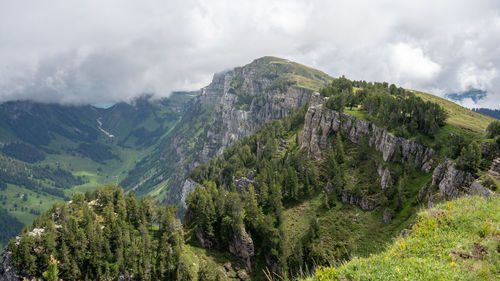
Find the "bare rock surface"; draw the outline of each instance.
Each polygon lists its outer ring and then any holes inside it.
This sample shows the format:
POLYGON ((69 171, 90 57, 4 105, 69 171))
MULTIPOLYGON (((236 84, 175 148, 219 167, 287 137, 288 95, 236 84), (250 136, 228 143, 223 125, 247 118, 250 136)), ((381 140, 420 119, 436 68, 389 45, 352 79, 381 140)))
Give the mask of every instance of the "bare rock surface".
POLYGON ((433 162, 432 157, 436 152, 432 149, 410 140, 396 136, 388 131, 377 126, 367 121, 323 107, 323 103, 325 100, 319 93, 315 93, 311 99, 310 105, 306 114, 303 135, 299 138, 301 148, 307 150, 310 156, 316 159, 322 159, 322 149, 329 149, 328 136, 339 131, 341 132, 344 137, 355 143, 360 143, 365 137, 368 141, 368 145, 382 153, 383 161, 399 161, 406 163, 413 160, 415 166, 429 172, 433 162))
POLYGON ((234 233, 233 238, 229 245, 229 252, 242 259, 246 267, 247 271, 251 272, 252 268, 252 259, 255 255, 254 248, 254 244, 252 238, 249 236, 243 227, 238 233, 234 233))

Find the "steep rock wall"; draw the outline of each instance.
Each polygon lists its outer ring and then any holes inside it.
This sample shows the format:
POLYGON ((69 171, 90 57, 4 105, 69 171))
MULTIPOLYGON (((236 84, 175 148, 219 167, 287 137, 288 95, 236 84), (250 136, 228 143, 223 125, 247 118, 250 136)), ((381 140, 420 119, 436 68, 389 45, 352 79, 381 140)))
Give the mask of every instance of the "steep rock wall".
POLYGON ((455 163, 450 160, 446 160, 438 165, 433 172, 432 181, 432 185, 439 187, 439 196, 447 200, 452 199, 464 194, 479 195, 487 197, 490 196, 491 192, 488 188, 484 187, 471 173, 457 169, 455 163))
POLYGON ((279 77, 267 77, 260 74, 258 66, 250 65, 215 75, 211 84, 201 90, 201 94, 193 103, 191 111, 197 108, 212 108, 212 117, 201 133, 194 138, 187 136, 178 136, 168 144, 161 154, 165 162, 175 162, 177 167, 175 172, 171 175, 170 187, 168 192, 167 203, 176 204, 183 201, 192 190, 194 186, 186 181, 189 172, 197 166, 206 163, 212 158, 221 154, 227 148, 243 137, 248 135, 256 130, 263 124, 270 121, 281 119, 290 114, 295 109, 307 103, 314 92, 311 90, 294 86, 288 86, 284 88, 273 88, 273 84, 279 77), (234 89, 234 83, 237 79, 240 84, 237 94, 234 89), (194 149, 185 146, 185 144, 194 141, 194 149), (242 99, 247 99, 249 103, 242 105, 242 99))
POLYGON ((355 143, 359 143, 363 138, 367 138, 370 146, 382 153, 384 161, 400 161, 405 163, 413 159, 415 166, 429 172, 433 162, 432 157, 435 152, 432 148, 428 148, 413 141, 398 137, 388 131, 369 122, 355 117, 332 110, 323 107, 324 98, 319 95, 319 93, 315 93, 312 98, 309 108, 306 115, 303 135, 299 138, 301 148, 306 149, 311 157, 318 159, 322 157, 322 149, 327 149, 329 145, 328 140, 329 135, 338 131, 346 138, 355 143), (401 155, 396 155, 397 147, 401 151, 401 155))

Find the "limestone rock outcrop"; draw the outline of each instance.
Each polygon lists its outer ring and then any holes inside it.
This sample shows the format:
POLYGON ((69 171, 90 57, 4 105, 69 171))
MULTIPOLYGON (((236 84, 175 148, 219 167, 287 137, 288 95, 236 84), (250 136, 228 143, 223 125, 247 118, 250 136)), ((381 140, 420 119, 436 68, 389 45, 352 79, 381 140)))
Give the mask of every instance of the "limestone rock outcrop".
POLYGON ((0 280, 7 281, 14 281, 23 280, 24 275, 23 277, 20 273, 15 266, 10 248, 7 246, 3 251, 0 256, 0 280))
POLYGON ((500 180, 500 158, 497 158, 493 160, 490 168, 488 172, 489 175, 496 178, 500 180))
POLYGON ((322 107, 325 100, 319 93, 315 93, 311 99, 310 105, 306 114, 303 134, 300 138, 300 147, 307 150, 310 157, 317 159, 322 158, 322 149, 329 148, 328 137, 339 130, 344 137, 355 143, 360 143, 364 137, 368 140, 368 145, 382 153, 383 161, 400 161, 404 163, 409 161, 413 161, 415 166, 429 172, 433 163, 432 157, 435 152, 432 148, 428 148, 413 141, 393 135, 392 133, 369 122, 355 117, 322 107))
MULTIPOLYGON (((160 163, 176 163, 164 168, 161 172, 168 180, 167 203, 178 204, 183 201, 192 189, 193 185, 185 182, 191 170, 197 166, 206 163, 212 158, 221 154, 227 148, 243 137, 249 135, 266 122, 281 119, 308 102, 314 91, 298 86, 283 79, 286 75, 294 74, 293 68, 282 67, 291 62, 274 58, 264 58, 255 61, 250 64, 227 71, 215 74, 211 83, 201 90, 201 94, 194 98, 188 107, 186 116, 177 127, 186 129, 202 123, 195 135, 187 134, 178 134, 165 140, 159 155, 160 163)), ((326 79, 327 75, 323 73, 324 77, 311 76, 313 80, 320 79, 326 79)), ((151 181, 161 176, 153 175, 151 181)))
POLYGON ((471 173, 457 169, 456 167, 456 163, 450 160, 446 160, 438 165, 435 169, 432 176, 432 186, 438 186, 441 197, 445 199, 452 199, 464 194, 477 195, 488 197, 492 192, 481 184, 477 178, 476 180, 471 173))
POLYGON ((354 194, 348 190, 343 190, 342 192, 341 199, 343 203, 350 203, 348 204, 359 206, 361 209, 365 211, 369 211, 374 210, 377 206, 376 202, 365 197, 359 196, 358 196, 354 194))
POLYGON ((463 171, 457 169, 455 163, 450 160, 446 160, 437 166, 434 171, 432 178, 432 185, 439 187, 441 197, 446 198, 453 198, 465 192, 467 188, 471 185, 475 178, 470 173, 463 171))
POLYGON ((233 239, 229 245, 229 251, 234 255, 240 258, 244 262, 247 271, 251 272, 252 268, 252 259, 255 255, 253 239, 249 236, 244 228, 243 228, 238 232, 233 233, 233 239))

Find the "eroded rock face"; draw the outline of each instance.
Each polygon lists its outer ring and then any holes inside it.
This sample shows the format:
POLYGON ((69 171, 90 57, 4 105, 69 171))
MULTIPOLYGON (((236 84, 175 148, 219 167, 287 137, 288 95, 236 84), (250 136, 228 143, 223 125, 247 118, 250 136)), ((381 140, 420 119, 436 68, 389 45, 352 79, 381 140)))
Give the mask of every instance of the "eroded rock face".
POLYGON ((196 187, 197 183, 190 179, 186 179, 184 183, 182 188, 181 203, 182 203, 184 208, 187 208, 185 201, 190 192, 193 191, 196 187))
POLYGON ((367 138, 369 147, 370 146, 382 153, 384 161, 400 161, 404 163, 409 161, 413 161, 415 166, 429 172, 432 164, 432 157, 435 152, 432 148, 429 148, 412 141, 399 137, 395 136, 386 130, 374 125, 367 121, 329 109, 323 108, 323 102, 326 100, 318 94, 320 93, 315 93, 311 99, 311 102, 305 118, 304 131, 299 140, 301 148, 307 150, 310 156, 316 159, 320 159, 323 157, 321 150, 329 148, 328 136, 335 132, 340 131, 344 137, 355 143, 359 143, 363 138, 367 138), (400 153, 395 153, 399 150, 400 153))
POLYGON ((169 163, 176 163, 176 168, 167 175, 170 179, 167 203, 176 204, 184 200, 192 189, 192 185, 185 182, 189 172, 197 166, 206 163, 212 158, 221 154, 227 148, 243 137, 249 135, 266 122, 283 118, 308 101, 313 94, 312 90, 289 85, 285 87, 273 87, 273 83, 280 77, 280 69, 278 64, 260 65, 258 61, 248 65, 214 75, 211 84, 201 90, 201 94, 194 99, 187 111, 198 112, 210 111, 209 120, 202 120, 206 124, 200 134, 194 137, 180 135, 175 137, 167 143, 161 153, 160 160, 169 163), (274 73, 276 75, 262 75, 262 66, 274 73), (195 143, 192 147, 186 146, 185 143, 195 143))
POLYGON ((450 160, 446 160, 435 168, 432 178, 432 185, 438 186, 440 193, 441 197, 448 199, 454 198, 465 192, 474 180, 473 176, 470 173, 456 169, 456 164, 450 160))
POLYGON ((493 192, 486 187, 485 187, 476 180, 471 185, 469 189, 468 194, 473 195, 477 195, 485 197, 489 197, 492 193, 493 192))
POLYGON ((255 254, 254 249, 254 245, 253 241, 244 228, 242 228, 239 233, 234 233, 233 238, 229 245, 229 251, 234 255, 242 259, 246 267, 247 271, 251 272, 252 268, 252 261, 251 261, 255 254))
POLYGON ((500 179, 500 158, 495 158, 497 159, 494 159, 488 172, 489 175, 498 179, 500 179))
POLYGON ((391 175, 389 170, 387 166, 382 173, 380 181, 381 181, 381 189, 383 190, 391 188, 393 184, 391 175))
POLYGON ((216 244, 213 238, 208 235, 207 234, 202 228, 197 228, 195 232, 196 237, 200 244, 203 248, 211 249, 215 247, 216 244))
POLYGON ((386 223, 390 223, 392 221, 393 215, 392 211, 388 210, 390 209, 385 209, 383 215, 383 222, 386 223))
POLYGON ((9 248, 8 245, 3 251, 1 254, 0 259, 0 280, 5 281, 14 281, 23 280, 23 276, 18 272, 14 264, 12 253, 9 248))
POLYGON ((439 186, 440 196, 445 199, 452 199, 464 194, 477 195, 488 197, 491 193, 489 189, 480 184, 471 173, 456 169, 456 163, 450 160, 446 160, 437 166, 433 172, 432 181, 432 185, 439 186))
POLYGON ((237 191, 240 193, 248 190, 249 185, 252 185, 255 189, 257 186, 257 182, 246 177, 241 177, 243 178, 235 179, 234 178, 233 183, 235 186, 237 191))
POLYGON ((349 191, 345 189, 342 193, 341 199, 343 203, 350 203, 348 204, 359 206, 361 209, 365 211, 369 211, 374 210, 377 206, 376 202, 373 201, 367 198, 361 196, 357 196, 353 194, 349 191))

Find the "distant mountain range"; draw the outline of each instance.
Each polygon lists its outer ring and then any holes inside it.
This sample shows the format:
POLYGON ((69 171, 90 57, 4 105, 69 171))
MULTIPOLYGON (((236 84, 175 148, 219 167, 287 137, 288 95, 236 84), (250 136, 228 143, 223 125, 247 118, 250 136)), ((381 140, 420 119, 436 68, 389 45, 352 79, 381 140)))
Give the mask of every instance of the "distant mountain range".
POLYGON ((489 116, 500 120, 500 110, 496 109, 480 108, 473 108, 472 110, 476 112, 481 113, 481 114, 489 116))
POLYGON ((479 89, 471 89, 463 92, 453 93, 449 93, 445 95, 446 98, 451 100, 455 102, 461 102, 465 99, 471 99, 476 103, 481 100, 485 98, 487 96, 487 92, 479 89))

